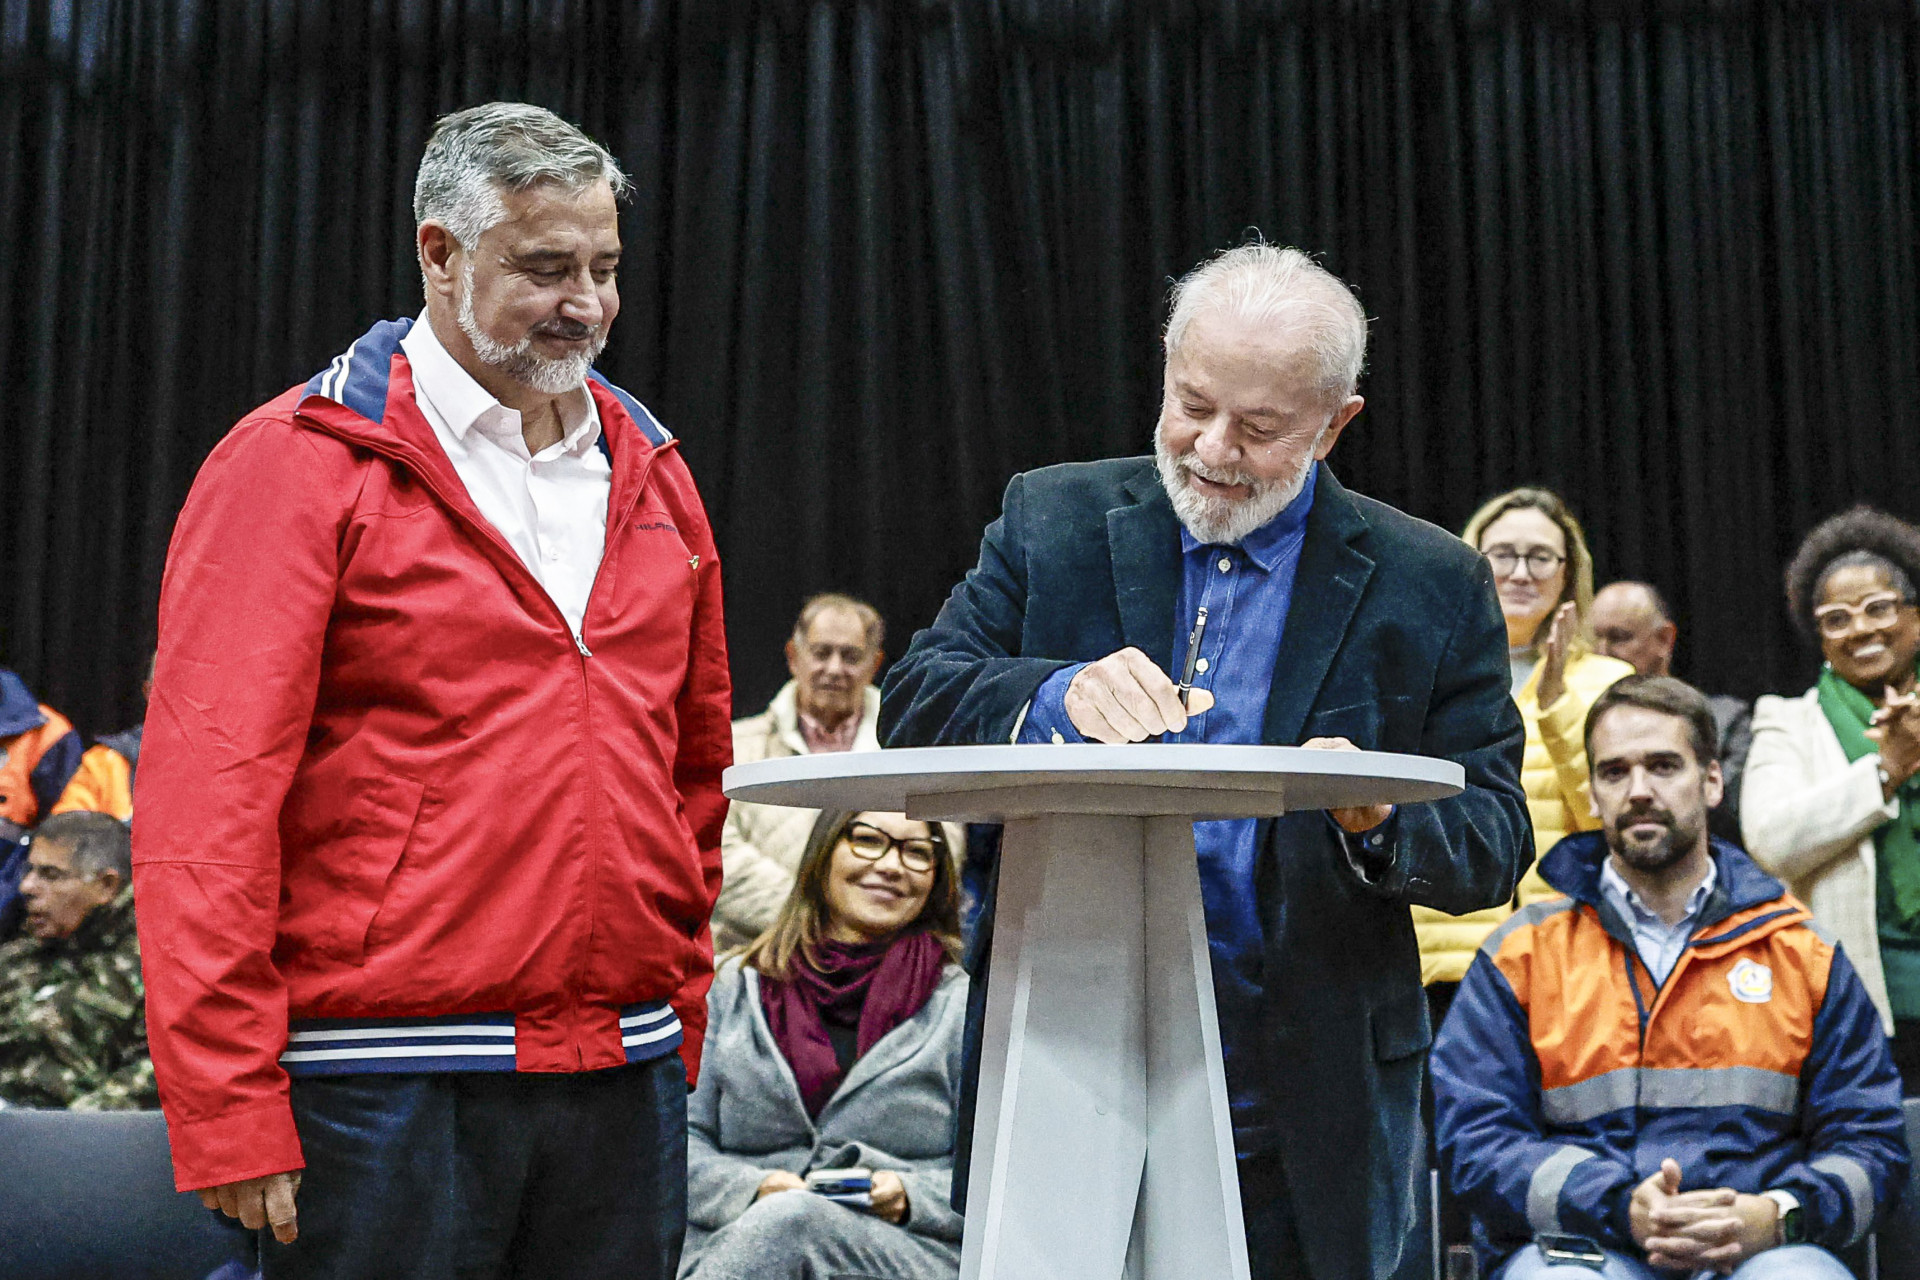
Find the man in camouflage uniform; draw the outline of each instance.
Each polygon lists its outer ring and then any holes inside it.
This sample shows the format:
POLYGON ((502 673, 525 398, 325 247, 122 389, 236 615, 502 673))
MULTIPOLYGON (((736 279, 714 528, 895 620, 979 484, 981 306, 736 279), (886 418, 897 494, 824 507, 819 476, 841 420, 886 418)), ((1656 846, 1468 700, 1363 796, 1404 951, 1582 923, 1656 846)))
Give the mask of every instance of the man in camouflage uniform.
POLYGON ((25 935, 0 947, 0 1100, 9 1105, 93 1110, 154 1108, 159 1104, 146 1042, 145 1002, 133 913, 129 837, 126 825, 105 813, 73 812, 49 817, 33 835, 21 891, 26 902, 25 935))

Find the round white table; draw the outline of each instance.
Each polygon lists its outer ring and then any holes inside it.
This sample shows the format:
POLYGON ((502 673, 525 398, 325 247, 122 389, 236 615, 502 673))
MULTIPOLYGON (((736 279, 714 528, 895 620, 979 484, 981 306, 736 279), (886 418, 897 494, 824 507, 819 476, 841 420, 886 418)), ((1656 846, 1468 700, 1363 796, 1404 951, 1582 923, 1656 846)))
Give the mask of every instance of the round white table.
POLYGON ((1201 819, 1279 816, 1290 811, 1423 802, 1459 794, 1465 774, 1454 762, 1404 755, 1212 744, 944 746, 783 758, 732 767, 722 784, 733 799, 814 808, 902 812, 921 819, 1004 822, 1003 842, 961 1273, 964 1280, 1246 1280, 1249 1274, 1192 823, 1201 819))

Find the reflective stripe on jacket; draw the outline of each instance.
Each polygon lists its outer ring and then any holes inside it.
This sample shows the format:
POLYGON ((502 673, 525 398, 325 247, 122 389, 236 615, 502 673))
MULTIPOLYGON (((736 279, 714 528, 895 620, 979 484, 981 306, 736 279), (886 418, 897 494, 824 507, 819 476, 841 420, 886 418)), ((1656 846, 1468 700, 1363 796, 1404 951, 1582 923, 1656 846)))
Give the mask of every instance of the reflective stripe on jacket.
POLYGON ((1491 1265, 1541 1231, 1571 1231, 1632 1252, 1627 1206, 1633 1189, 1671 1156, 1681 1165, 1684 1189, 1727 1187, 1746 1193, 1782 1188, 1801 1199, 1811 1242, 1839 1248, 1862 1239, 1906 1173, 1908 1161, 1897 1076, 1877 1015, 1844 953, 1814 929, 1806 909, 1733 845, 1713 843, 1718 875, 1693 936, 1663 984, 1656 984, 1632 947, 1630 930, 1599 892, 1604 838, 1596 831, 1561 840, 1541 865, 1547 881, 1570 896, 1525 907, 1487 941, 1468 972, 1434 1048, 1437 1136, 1454 1191, 1472 1214, 1483 1261, 1491 1265))

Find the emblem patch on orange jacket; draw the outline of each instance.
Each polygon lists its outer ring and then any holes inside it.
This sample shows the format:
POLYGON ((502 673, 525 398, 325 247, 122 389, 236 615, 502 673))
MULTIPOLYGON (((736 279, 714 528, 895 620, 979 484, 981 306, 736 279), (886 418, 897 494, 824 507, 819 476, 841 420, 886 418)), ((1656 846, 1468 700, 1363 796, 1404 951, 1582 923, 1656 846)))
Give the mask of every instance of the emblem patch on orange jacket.
POLYGON ((1769 1002, 1772 996, 1773 980, 1771 968, 1743 957, 1728 974, 1728 983, 1735 998, 1743 1002, 1756 1004, 1769 1002))

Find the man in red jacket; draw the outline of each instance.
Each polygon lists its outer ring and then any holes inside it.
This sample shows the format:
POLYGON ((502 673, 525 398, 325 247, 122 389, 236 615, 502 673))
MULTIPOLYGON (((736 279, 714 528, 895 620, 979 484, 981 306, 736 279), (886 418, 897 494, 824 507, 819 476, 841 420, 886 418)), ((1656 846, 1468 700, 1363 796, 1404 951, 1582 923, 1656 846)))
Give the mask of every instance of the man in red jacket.
POLYGON ((732 750, 719 568, 705 512, 673 439, 645 408, 590 370, 617 312, 617 198, 627 182, 608 152, 545 109, 498 102, 445 117, 428 143, 415 186, 417 245, 427 300, 420 319, 377 323, 314 377, 245 417, 205 462, 178 521, 163 582, 158 660, 143 746, 134 861, 153 1053, 179 1185, 260 1230, 266 1276, 674 1276, 684 1221, 685 1085, 697 1062, 712 960, 707 920, 720 883, 721 775, 732 750))

